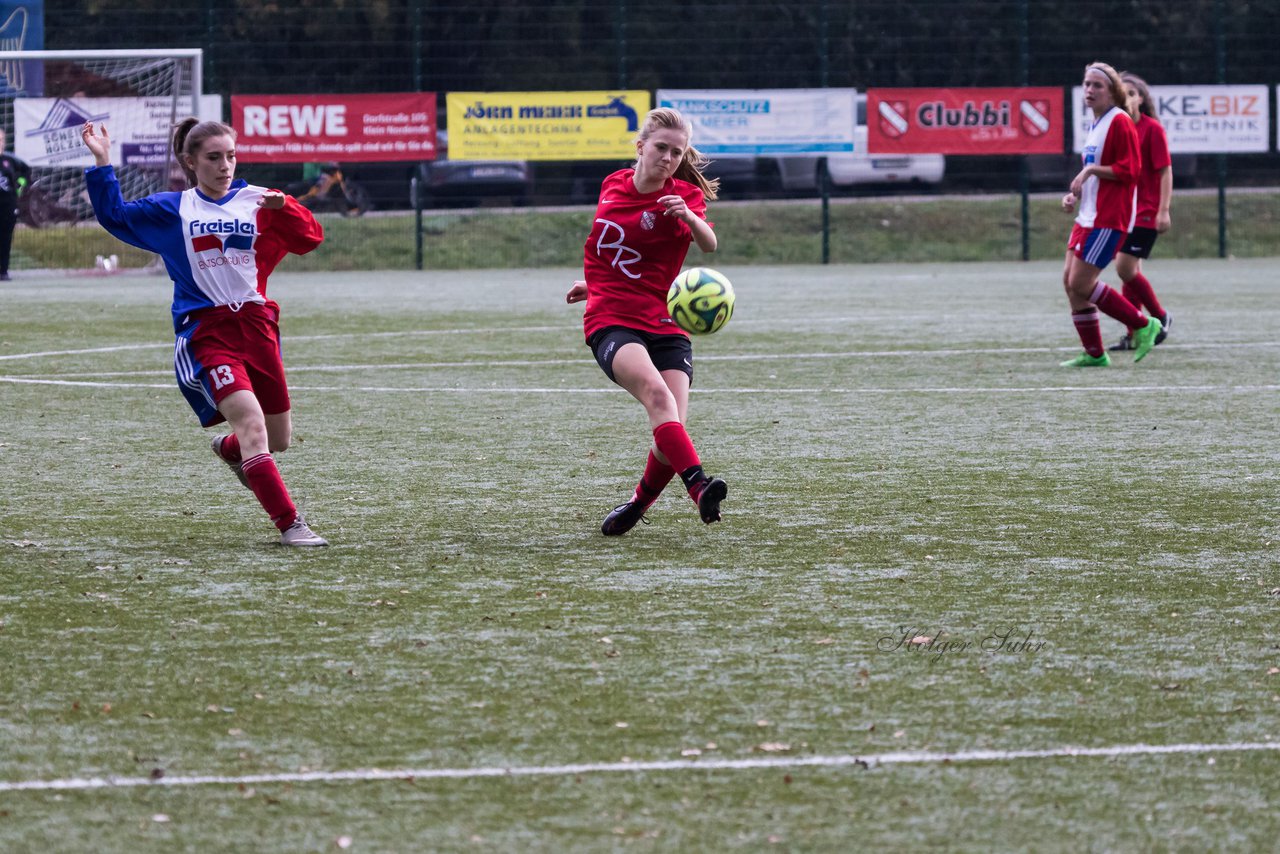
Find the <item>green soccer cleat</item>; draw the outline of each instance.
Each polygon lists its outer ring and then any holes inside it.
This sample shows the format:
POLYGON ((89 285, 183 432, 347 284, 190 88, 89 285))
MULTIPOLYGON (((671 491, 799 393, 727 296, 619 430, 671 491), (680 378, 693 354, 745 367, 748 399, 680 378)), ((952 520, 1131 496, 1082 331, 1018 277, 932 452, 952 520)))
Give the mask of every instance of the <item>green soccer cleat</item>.
POLYGON ((1132 332, 1133 348, 1135 352, 1135 363, 1142 360, 1151 350, 1155 345, 1156 340, 1162 329, 1160 321, 1154 318, 1150 318, 1146 326, 1132 332))
POLYGON ((1068 367, 1105 367, 1110 365, 1111 361, 1109 355, 1105 352, 1096 357, 1085 352, 1072 359, 1061 362, 1059 366, 1068 367))

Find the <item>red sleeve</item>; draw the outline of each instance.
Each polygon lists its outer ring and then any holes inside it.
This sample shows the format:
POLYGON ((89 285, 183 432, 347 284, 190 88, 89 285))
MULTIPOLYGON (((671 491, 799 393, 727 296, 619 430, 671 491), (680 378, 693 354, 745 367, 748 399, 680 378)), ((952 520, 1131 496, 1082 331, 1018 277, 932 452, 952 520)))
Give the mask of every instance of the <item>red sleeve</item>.
POLYGON ((1136 183, 1142 164, 1137 132, 1133 122, 1126 114, 1117 115, 1110 125, 1099 165, 1110 166, 1119 182, 1131 184, 1136 183))
POLYGON ((266 297, 266 279, 284 257, 291 252, 295 255, 305 255, 324 242, 324 230, 307 209, 291 196, 284 196, 284 208, 261 207, 257 213, 257 241, 253 242, 253 251, 257 264, 257 291, 266 297))
POLYGON ((284 207, 279 209, 260 208, 258 215, 259 236, 254 245, 258 275, 258 291, 265 297, 267 278, 286 254, 306 254, 320 245, 324 238, 323 229, 310 211, 290 196, 286 195, 284 207))
POLYGON ((1158 172, 1171 165, 1171 160, 1166 133, 1161 123, 1153 121, 1147 141, 1147 150, 1143 152, 1148 170, 1158 172))

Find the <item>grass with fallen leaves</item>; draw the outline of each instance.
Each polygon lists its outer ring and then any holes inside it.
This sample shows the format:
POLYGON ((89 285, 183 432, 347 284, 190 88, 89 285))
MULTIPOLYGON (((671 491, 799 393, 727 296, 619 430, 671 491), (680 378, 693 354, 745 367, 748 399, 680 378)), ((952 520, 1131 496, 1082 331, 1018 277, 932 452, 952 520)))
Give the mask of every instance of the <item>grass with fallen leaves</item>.
POLYGON ((1277 545, 1278 308, 1271 261, 1154 261, 1147 272, 1176 319, 1173 335, 1138 366, 1124 353, 1105 371, 1058 368, 1078 350, 1055 263, 722 268, 738 286, 738 312, 724 332, 698 342, 690 431, 709 470, 729 481, 724 522, 706 527, 674 485, 636 530, 616 540, 599 535, 602 516, 629 495, 643 464, 648 432, 640 406, 606 382, 580 339, 580 307, 562 303, 575 270, 277 275, 297 437, 279 465, 328 550, 284 551, 254 500, 214 457, 172 382, 167 282, 153 277, 83 277, 8 283, 0 292, 0 464, 0 850, 603 850, 889 850, 1266 850, 1280 837, 1280 750, 1088 757, 1000 758, 999 751, 1137 745, 1276 743, 1280 736, 1280 550, 1277 545), (370 768, 419 773, 416 779, 333 778, 370 768), (982 761, 941 761, 931 754, 998 751, 982 761), (542 772, 482 777, 496 767, 542 772))

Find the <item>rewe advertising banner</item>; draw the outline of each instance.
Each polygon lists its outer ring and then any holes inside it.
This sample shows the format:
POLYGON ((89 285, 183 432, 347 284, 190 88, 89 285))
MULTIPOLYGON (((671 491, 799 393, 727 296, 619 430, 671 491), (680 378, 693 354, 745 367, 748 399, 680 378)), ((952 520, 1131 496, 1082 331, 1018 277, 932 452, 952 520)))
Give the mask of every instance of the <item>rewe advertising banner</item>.
POLYGON ((855 151, 856 89, 715 90, 684 90, 662 89, 657 92, 658 107, 672 107, 680 111, 693 125, 693 144, 701 153, 724 157, 772 154, 846 153, 855 151))
POLYGON ((1042 153, 1064 153, 1063 90, 1058 87, 1016 87, 1012 88, 919 88, 869 89, 867 105, 868 148, 871 153, 996 155, 1042 153))
POLYGON ((283 95, 231 96, 231 123, 237 132, 237 156, 243 162, 277 162, 340 161, 349 162, 434 160, 436 155, 436 93, 391 93, 387 94, 320 95, 283 95))

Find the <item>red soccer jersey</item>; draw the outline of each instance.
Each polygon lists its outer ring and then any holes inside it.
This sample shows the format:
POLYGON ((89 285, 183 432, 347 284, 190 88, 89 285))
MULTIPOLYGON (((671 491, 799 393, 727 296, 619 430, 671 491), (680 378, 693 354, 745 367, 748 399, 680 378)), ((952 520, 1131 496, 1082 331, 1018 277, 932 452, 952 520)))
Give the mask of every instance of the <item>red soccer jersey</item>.
POLYGON ((1161 192, 1161 173, 1171 162, 1166 133, 1160 122, 1143 114, 1137 124, 1139 146, 1143 167, 1138 180, 1136 226, 1155 229, 1155 220, 1159 209, 1161 192))
POLYGON ((1112 168, 1115 180, 1105 180, 1092 175, 1085 180, 1075 222, 1085 228, 1107 228, 1128 232, 1133 225, 1135 188, 1142 165, 1137 133, 1133 122, 1127 113, 1117 107, 1113 107, 1095 122, 1085 141, 1082 157, 1085 165, 1094 163, 1112 168))
POLYGON ((589 291, 584 316, 584 331, 587 338, 604 327, 619 326, 659 334, 686 334, 673 323, 665 305, 670 284, 682 267, 693 236, 688 224, 667 214, 657 200, 666 195, 681 195, 692 213, 705 219, 707 207, 703 193, 696 185, 670 177, 659 192, 637 193, 634 184, 634 171, 628 167, 611 174, 603 181, 593 225, 584 247, 584 272, 589 291))

